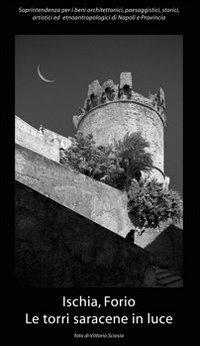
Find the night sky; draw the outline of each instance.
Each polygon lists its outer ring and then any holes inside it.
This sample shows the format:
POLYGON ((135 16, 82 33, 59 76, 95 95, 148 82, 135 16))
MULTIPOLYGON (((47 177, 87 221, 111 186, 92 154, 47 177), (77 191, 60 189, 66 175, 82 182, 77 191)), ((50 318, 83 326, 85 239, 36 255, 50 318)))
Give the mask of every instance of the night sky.
POLYGON ((170 177, 170 187, 176 189, 182 193, 182 174, 183 168, 182 149, 183 145, 182 130, 182 36, 172 35, 94 35, 16 35, 16 51, 15 58, 16 64, 15 83, 16 87, 15 100, 15 114, 33 126, 39 128, 40 124, 47 128, 65 136, 73 136, 75 130, 72 121, 72 117, 83 104, 87 93, 88 84, 97 78, 101 83, 108 79, 113 79, 115 83, 119 82, 120 73, 128 71, 132 72, 134 90, 146 96, 150 90, 154 94, 160 86, 164 89, 166 97, 166 107, 167 125, 165 129, 165 174, 170 177), (37 67, 40 63, 40 72, 45 78, 55 80, 55 83, 47 83, 41 80, 37 73, 37 67))

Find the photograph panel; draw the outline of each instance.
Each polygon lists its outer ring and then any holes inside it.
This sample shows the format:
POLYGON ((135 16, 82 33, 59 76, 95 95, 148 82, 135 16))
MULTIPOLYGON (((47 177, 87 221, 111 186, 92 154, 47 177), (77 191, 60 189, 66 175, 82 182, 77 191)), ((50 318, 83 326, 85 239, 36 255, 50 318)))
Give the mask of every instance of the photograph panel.
POLYGON ((183 209, 182 201, 183 187, 183 140, 182 117, 183 61, 182 51, 183 37, 179 35, 15 35, 15 134, 16 224, 15 228, 16 252, 16 279, 22 284, 35 287, 183 287, 182 275, 183 271, 182 255, 183 209))

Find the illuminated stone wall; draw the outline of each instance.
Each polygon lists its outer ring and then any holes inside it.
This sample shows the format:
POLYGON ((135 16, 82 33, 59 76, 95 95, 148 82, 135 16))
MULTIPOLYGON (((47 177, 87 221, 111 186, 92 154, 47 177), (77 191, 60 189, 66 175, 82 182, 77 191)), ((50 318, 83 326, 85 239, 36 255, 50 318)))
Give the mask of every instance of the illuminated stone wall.
POLYGON ((23 147, 31 150, 45 157, 54 161, 59 162, 60 158, 60 148, 67 149, 71 144, 70 138, 66 138, 54 132, 47 129, 38 130, 27 123, 17 116, 15 116, 15 143, 23 147))

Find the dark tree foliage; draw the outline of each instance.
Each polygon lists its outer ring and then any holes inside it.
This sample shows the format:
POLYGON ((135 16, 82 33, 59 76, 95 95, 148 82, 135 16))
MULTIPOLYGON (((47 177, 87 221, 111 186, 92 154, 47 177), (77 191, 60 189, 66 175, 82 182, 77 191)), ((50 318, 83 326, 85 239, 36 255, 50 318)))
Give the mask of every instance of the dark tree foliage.
POLYGON ((118 156, 120 161, 120 166, 123 168, 126 179, 126 190, 130 186, 132 179, 140 180, 141 171, 147 171, 151 170, 153 164, 151 154, 145 150, 149 147, 149 143, 141 136, 140 132, 136 132, 131 134, 126 134, 122 141, 115 141, 115 148, 116 156, 118 156))
POLYGON ((154 180, 137 182, 136 180, 133 180, 131 185, 127 193, 128 197, 128 212, 130 219, 132 223, 140 228, 144 227, 151 227, 155 228, 159 226, 160 222, 166 222, 168 219, 174 223, 178 223, 182 220, 183 214, 183 204, 178 192, 171 189, 167 190, 163 190, 163 185, 154 180))
POLYGON ((141 137, 141 134, 137 132, 130 135, 126 135, 122 141, 117 141, 112 145, 100 146, 96 146, 95 142, 92 135, 84 136, 81 132, 77 132, 71 147, 62 155, 61 163, 67 163, 78 171, 84 174, 121 190, 127 189, 130 185, 133 178, 137 178, 140 176, 140 172, 150 170, 152 166, 151 154, 144 150, 150 145, 141 137))

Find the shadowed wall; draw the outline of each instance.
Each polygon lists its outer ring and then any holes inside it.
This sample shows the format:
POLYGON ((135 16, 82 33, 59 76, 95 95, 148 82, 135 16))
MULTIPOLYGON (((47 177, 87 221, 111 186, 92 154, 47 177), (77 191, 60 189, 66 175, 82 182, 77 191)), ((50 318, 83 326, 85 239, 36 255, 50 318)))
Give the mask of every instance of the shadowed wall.
POLYGON ((18 182, 16 182, 16 258, 16 276, 20 283, 34 287, 151 287, 155 285, 155 274, 152 268, 152 261, 150 253, 135 246, 128 244, 126 240, 95 223, 59 204, 18 182))

